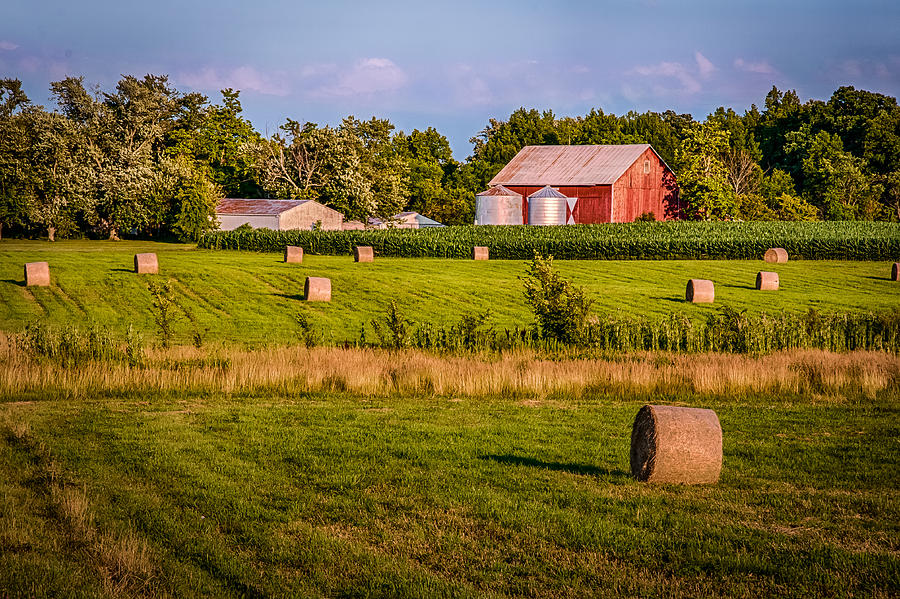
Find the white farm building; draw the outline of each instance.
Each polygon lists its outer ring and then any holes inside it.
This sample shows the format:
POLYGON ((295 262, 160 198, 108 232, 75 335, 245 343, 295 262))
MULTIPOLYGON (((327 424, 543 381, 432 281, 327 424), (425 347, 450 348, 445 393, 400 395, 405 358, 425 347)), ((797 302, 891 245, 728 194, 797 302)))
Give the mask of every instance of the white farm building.
POLYGON ((247 223, 254 228, 266 228, 274 230, 313 229, 318 222, 323 230, 342 230, 343 214, 312 200, 233 199, 221 199, 216 208, 216 217, 220 224, 219 230, 233 230, 247 223))
POLYGON ((444 227, 444 225, 436 221, 416 212, 402 212, 392 217, 392 220, 397 221, 396 228, 409 228, 416 229, 423 228, 444 227))

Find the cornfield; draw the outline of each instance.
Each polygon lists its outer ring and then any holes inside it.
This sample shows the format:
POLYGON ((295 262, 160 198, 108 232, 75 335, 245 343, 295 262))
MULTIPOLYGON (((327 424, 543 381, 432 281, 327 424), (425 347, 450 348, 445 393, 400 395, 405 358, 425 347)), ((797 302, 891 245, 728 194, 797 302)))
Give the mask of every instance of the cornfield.
POLYGON ((350 255, 355 245, 373 246, 376 254, 385 257, 426 257, 470 259, 473 246, 488 246, 492 259, 531 259, 534 254, 551 255, 559 259, 758 259, 771 247, 784 247, 792 259, 869 260, 893 260, 900 256, 900 224, 876 222, 652 222, 642 223, 534 227, 528 226, 462 226, 427 229, 394 229, 355 231, 276 231, 265 229, 208 233, 199 240, 200 248, 280 252, 288 245, 301 246, 307 254, 330 255, 350 255))

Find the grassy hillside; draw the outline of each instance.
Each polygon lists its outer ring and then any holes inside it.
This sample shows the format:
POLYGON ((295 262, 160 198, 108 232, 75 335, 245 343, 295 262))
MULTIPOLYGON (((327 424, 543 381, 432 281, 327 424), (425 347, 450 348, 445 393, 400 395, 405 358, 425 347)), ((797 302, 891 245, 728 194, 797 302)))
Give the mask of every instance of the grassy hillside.
MULTIPOLYGON (((900 499, 895 478, 900 464, 900 358, 891 353, 798 351, 765 355, 636 353, 609 359, 562 360, 527 351, 475 356, 364 349, 272 347, 297 340, 303 314, 338 341, 355 337, 362 323, 382 316, 393 299, 411 319, 444 323, 490 308, 496 326, 524 325, 532 320, 522 298, 523 263, 428 259, 382 259, 359 265, 347 257, 309 256, 302 265, 286 265, 274 254, 196 250, 188 246, 145 243, 2 241, 0 245, 0 331, 19 331, 30 321, 82 326, 92 320, 122 332, 130 325, 155 338, 148 281, 172 281, 181 313, 176 342, 189 343, 193 330, 205 329, 208 346, 148 347, 141 361, 87 359, 74 365, 49 357, 35 358, 0 332, 0 596, 77 597, 602 597, 891 596, 900 585, 900 499), (715 408, 723 428, 724 466, 720 483, 706 486, 645 485, 628 474, 631 420, 645 402, 715 408), (301 296, 305 275, 330 276, 335 286, 331 304, 306 304, 301 296), (22 286, 22 263, 48 259, 54 285, 47 290, 22 286), (157 251, 163 275, 148 277, 131 273, 133 253, 157 251)), ((900 290, 885 262, 799 262, 776 266, 757 261, 560 261, 557 268, 596 298, 598 312, 654 316, 677 310, 700 320, 725 304, 740 310, 881 310, 900 306, 900 290), (689 306, 682 299, 688 277, 713 278, 719 298, 714 306, 689 306), (751 288, 758 269, 778 270, 784 290, 765 294, 751 288)))
MULTIPOLYGON (((520 277, 526 272, 522 261, 473 262, 468 260, 379 258, 372 264, 354 264, 351 257, 307 256, 302 265, 284 264, 276 254, 198 250, 184 245, 141 242, 37 242, 0 241, 0 330, 15 331, 36 320, 58 325, 96 322, 122 331, 129 325, 152 336, 155 331, 147 280, 173 281, 177 303, 185 309, 175 327, 176 341, 187 342, 195 328, 205 332, 206 339, 250 344, 292 342, 298 333, 297 314, 306 314, 328 341, 355 340, 363 323, 383 316, 390 301, 396 301, 405 315, 415 321, 450 325, 466 314, 491 310, 491 323, 498 328, 525 325, 533 321, 523 299, 520 277), (306 304, 302 297, 305 276, 324 276, 332 279, 333 301, 329 304, 306 304), (27 261, 49 261, 54 285, 48 289, 23 287, 22 265, 27 261), (156 251, 162 272, 157 276, 137 276, 132 271, 134 252, 156 251)), ((663 315, 676 310, 698 319, 724 305, 753 312, 803 311, 807 309, 866 311, 900 307, 900 286, 888 280, 890 262, 799 261, 770 266, 761 261, 556 261, 559 270, 596 299, 595 312, 640 315, 663 315), (696 306, 683 302, 685 282, 690 278, 710 278, 716 283, 716 305, 696 306), (774 270, 780 273, 782 289, 775 293, 755 291, 753 287, 758 270, 774 270)))

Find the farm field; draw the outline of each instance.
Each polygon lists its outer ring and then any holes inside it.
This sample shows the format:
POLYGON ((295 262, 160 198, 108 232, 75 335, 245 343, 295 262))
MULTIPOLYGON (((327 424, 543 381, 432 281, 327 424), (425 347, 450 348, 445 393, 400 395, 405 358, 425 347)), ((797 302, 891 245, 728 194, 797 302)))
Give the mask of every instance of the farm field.
MULTIPOLYGON (((181 321, 175 324, 175 341, 187 343, 193 330, 203 331, 207 340, 253 346, 296 342, 300 314, 322 333, 326 344, 357 340, 362 325, 382 316, 393 299, 408 319, 449 327, 465 315, 490 311, 489 325, 500 328, 530 325, 533 319, 523 300, 521 277, 525 272, 524 260, 479 262, 428 258, 377 258, 372 264, 355 264, 349 256, 306 256, 302 265, 283 264, 278 254, 200 250, 184 245, 143 242, 44 242, 0 241, 0 330, 17 331, 37 320, 60 326, 93 322, 122 332, 130 325, 143 334, 153 335, 155 329, 147 280, 172 281, 181 321), (22 266, 26 261, 50 261, 53 286, 48 289, 23 287, 22 266), (333 301, 327 304, 303 302, 303 285, 306 275, 332 278, 333 301), (132 271, 132 254, 147 251, 157 252, 162 274, 137 276, 132 271)), ((810 308, 837 311, 885 310, 900 307, 900 288, 889 280, 890 262, 797 261, 769 266, 761 260, 637 261, 558 261, 554 262, 562 275, 586 289, 598 314, 660 316, 677 311, 697 320, 723 306, 754 312, 806 311, 810 308), (715 305, 691 305, 684 302, 684 288, 688 278, 709 278, 717 284, 715 305), (782 289, 774 294, 753 289, 758 270, 778 271, 782 289)))
POLYGON ((648 394, 626 387, 622 393, 445 395, 309 392, 132 394, 0 404, 0 586, 10 596, 173 596, 567 597, 894 596, 900 585, 900 496, 896 475, 900 463, 896 358, 890 358, 894 378, 888 389, 872 394, 845 389, 824 394, 687 393, 675 391, 648 394), (724 467, 720 483, 709 486, 649 485, 635 482, 629 475, 629 432, 635 413, 646 402, 715 408, 724 430, 724 467))
MULTIPOLYGON (((496 328, 531 324, 522 289, 525 261, 378 258, 369 265, 341 256, 307 256, 301 265, 283 264, 277 254, 199 250, 190 246, 143 242, 2 242, 0 246, 0 597, 598 597, 895 596, 900 585, 900 357, 888 352, 797 350, 762 355, 633 353, 565 360, 530 349, 472 355, 332 346, 355 338, 362 324, 383 317, 392 299, 411 320, 451 324, 466 315, 490 309, 496 328), (713 408, 723 425, 724 463, 720 483, 696 486, 638 484, 630 475, 629 444, 632 420, 646 403, 713 408), (30 321, 82 327, 92 322, 122 334, 130 324, 147 339, 139 360, 85 358, 72 364, 22 351, 15 336, 30 321), (173 348, 159 347, 147 283, 171 280, 180 312, 173 348), (335 290, 330 305, 303 302, 303 280, 307 276, 330 276, 335 290), (22 263, 49 260, 54 284, 49 290, 22 286, 22 263), (132 273, 134 252, 157 252, 162 275, 132 273), (323 347, 302 347, 300 316, 326 333, 323 347), (199 328, 208 344, 191 344, 191 333, 199 328)), ((868 311, 900 308, 900 294, 887 262, 797 261, 775 266, 759 261, 630 261, 556 261, 560 274, 587 289, 598 314, 659 315, 677 311, 701 320, 723 305, 747 311, 868 311), (718 301, 712 306, 689 305, 682 298, 689 277, 714 279, 718 301), (779 271, 783 290, 764 294, 752 288, 757 270, 779 271)))

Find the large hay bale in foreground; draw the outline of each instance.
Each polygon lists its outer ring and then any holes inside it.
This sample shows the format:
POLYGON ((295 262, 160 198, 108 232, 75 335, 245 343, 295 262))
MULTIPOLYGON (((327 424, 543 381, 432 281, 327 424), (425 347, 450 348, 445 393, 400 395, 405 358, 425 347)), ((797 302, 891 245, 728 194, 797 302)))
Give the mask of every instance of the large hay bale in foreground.
POLYGON ((139 253, 134 256, 134 271, 139 274, 157 274, 159 270, 157 255, 154 253, 139 253))
POLYGON ((631 438, 630 461, 632 474, 639 481, 658 483, 700 484, 717 482, 721 471, 722 463, 722 431, 717 415, 713 410, 670 406, 645 405, 638 413, 634 421, 631 438))
POLYGON ((894 263, 892 266, 891 276, 891 280, 896 281, 900 281, 900 263, 894 263))
POLYGON ((772 290, 777 291, 779 288, 779 277, 778 273, 765 271, 761 271, 757 273, 756 282, 756 290, 772 290))
POLYGON ((284 263, 302 263, 303 259, 303 249, 298 246, 291 246, 289 245, 285 247, 284 256, 284 263))
POLYGON ((715 294, 713 282, 709 280, 697 279, 690 279, 687 284, 685 297, 687 302, 696 303, 713 303, 715 294))
POLYGON ((373 262, 374 256, 373 248, 370 246, 354 246, 354 262, 373 262))
POLYGON ((49 266, 48 262, 34 262, 24 264, 24 274, 26 286, 50 286, 50 279, 49 266))
POLYGON ((788 262, 788 255, 785 249, 781 248, 770 248, 765 252, 764 257, 765 262, 770 263, 784 263, 788 262))
POLYGON ((485 260, 483 261, 489 260, 489 248, 485 246, 475 246, 473 249, 473 260, 485 260))
POLYGON ((331 302, 331 282, 329 278, 319 277, 307 277, 305 281, 304 294, 306 301, 318 301, 331 302))

